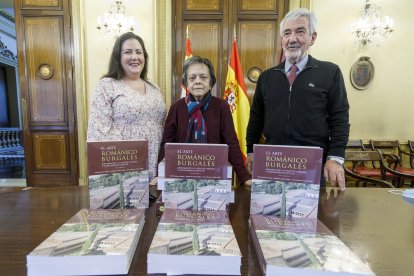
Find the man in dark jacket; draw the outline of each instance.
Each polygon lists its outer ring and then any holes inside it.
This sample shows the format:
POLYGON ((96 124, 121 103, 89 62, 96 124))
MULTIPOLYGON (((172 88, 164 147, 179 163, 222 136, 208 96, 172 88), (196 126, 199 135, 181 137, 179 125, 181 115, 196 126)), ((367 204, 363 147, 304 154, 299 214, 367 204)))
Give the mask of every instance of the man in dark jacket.
POLYGON ((251 171, 253 161, 252 157, 253 145, 258 143, 263 133, 267 144, 283 145, 316 146, 323 148, 325 162, 323 172, 325 179, 320 180, 322 186, 328 178, 332 186, 338 185, 341 190, 345 190, 345 180, 343 167, 345 148, 348 140, 349 132, 349 106, 342 74, 338 66, 332 63, 318 60, 307 54, 309 49, 317 37, 316 28, 316 18, 314 14, 305 9, 297 9, 288 13, 279 25, 282 38, 282 47, 287 60, 277 66, 264 71, 260 76, 257 85, 251 110, 247 133, 247 150, 248 154, 247 167, 251 171))

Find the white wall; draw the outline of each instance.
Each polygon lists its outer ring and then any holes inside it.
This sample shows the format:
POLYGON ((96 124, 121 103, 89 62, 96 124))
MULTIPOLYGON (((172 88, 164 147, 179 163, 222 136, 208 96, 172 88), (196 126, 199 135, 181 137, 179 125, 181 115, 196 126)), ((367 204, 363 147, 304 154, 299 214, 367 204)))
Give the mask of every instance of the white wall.
POLYGON ((313 0, 312 7, 318 18, 319 24, 317 41, 311 48, 311 55, 319 59, 331 61, 339 65, 344 75, 350 104, 351 139, 361 139, 366 140, 378 138, 385 139, 398 139, 402 141, 414 138, 414 95, 412 70, 410 68, 414 61, 414 53, 412 49, 414 42, 414 38, 412 34, 414 1, 408 0, 373 0, 372 2, 382 7, 384 14, 391 16, 394 20, 394 33, 379 46, 370 46, 363 49, 353 42, 353 37, 350 31, 350 25, 357 20, 364 5, 364 1, 358 0, 313 0), (375 76, 367 90, 357 90, 350 84, 350 71, 352 64, 361 56, 369 56, 375 68, 375 76))
MULTIPOLYGON (((100 34, 97 28, 97 18, 109 9, 110 4, 110 0, 87 0, 82 2, 84 14, 84 30, 86 51, 85 55, 86 69, 87 92, 89 100, 93 93, 98 81, 107 71, 113 44, 116 40, 106 38, 100 34)), ((134 17, 137 23, 134 33, 142 37, 149 56, 148 73, 149 80, 155 80, 156 69, 155 64, 155 24, 154 20, 155 16, 155 1, 151 0, 124 0, 124 4, 126 8, 126 15, 134 17)))

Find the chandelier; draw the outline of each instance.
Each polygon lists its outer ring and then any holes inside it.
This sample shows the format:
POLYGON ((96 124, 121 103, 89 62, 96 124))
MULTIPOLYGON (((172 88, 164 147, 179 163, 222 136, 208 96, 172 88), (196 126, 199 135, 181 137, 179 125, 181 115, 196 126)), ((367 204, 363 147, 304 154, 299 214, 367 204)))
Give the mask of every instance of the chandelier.
POLYGON ((366 0, 366 2, 363 10, 361 13, 360 18, 356 23, 351 26, 352 32, 355 36, 357 42, 364 46, 368 44, 373 44, 378 46, 380 42, 386 39, 393 31, 393 19, 388 16, 383 16, 381 7, 377 6, 377 5, 370 2, 370 0, 366 0))
POLYGON ((136 24, 134 18, 131 16, 125 16, 125 11, 126 9, 124 5, 122 0, 115 0, 117 1, 112 0, 112 4, 109 9, 109 11, 104 13, 103 16, 98 16, 98 24, 97 29, 104 35, 108 37, 118 38, 122 34, 129 31, 133 32, 136 24))

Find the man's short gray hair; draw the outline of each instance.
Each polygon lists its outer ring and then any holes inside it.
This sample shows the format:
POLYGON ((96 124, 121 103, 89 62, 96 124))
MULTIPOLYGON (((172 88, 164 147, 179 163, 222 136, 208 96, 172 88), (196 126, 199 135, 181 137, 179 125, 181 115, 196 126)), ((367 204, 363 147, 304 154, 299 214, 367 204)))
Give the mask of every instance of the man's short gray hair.
POLYGON ((284 26, 286 22, 286 21, 298 19, 298 18, 303 17, 307 18, 309 22, 309 26, 310 34, 312 34, 316 32, 317 28, 317 21, 316 16, 314 12, 310 12, 308 9, 302 8, 297 9, 293 10, 286 14, 282 21, 280 23, 280 35, 283 36, 284 26))

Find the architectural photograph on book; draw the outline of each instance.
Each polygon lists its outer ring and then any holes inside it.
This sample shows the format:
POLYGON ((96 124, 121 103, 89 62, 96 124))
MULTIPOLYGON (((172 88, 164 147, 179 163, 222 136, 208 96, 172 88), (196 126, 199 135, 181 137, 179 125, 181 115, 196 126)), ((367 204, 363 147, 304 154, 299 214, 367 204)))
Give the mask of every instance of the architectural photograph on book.
POLYGON ((149 191, 148 170, 143 171, 138 171, 119 173, 96 175, 89 176, 90 208, 95 209, 101 208, 105 209, 124 208, 139 208, 143 207, 145 208, 149 206, 149 191))
POLYGON ((228 202, 233 202, 229 199, 234 198, 229 194, 233 193, 231 190, 231 179, 225 180, 201 179, 165 179, 165 184, 162 196, 165 206, 165 208, 182 209, 189 210, 225 210, 228 202))
POLYGON ((275 215, 280 217, 309 218, 316 218, 317 214, 319 195, 319 184, 313 184, 297 183, 281 181, 263 180, 253 179, 251 193, 251 214, 275 215))
MULTIPOLYGON (((336 236, 331 235, 312 233, 296 233, 294 232, 257 230, 256 233, 268 270, 270 266, 306 269, 313 269, 325 271, 358 273, 372 275, 372 272, 367 265, 363 262, 342 242, 336 236)), ((282 268, 279 272, 283 272, 282 268)), ((307 273, 304 270, 304 275, 307 273)))
POLYGON ((240 255, 240 251, 231 226, 227 225, 180 224, 168 223, 161 223, 158 227, 151 246, 149 253, 165 253, 173 255, 240 255))

